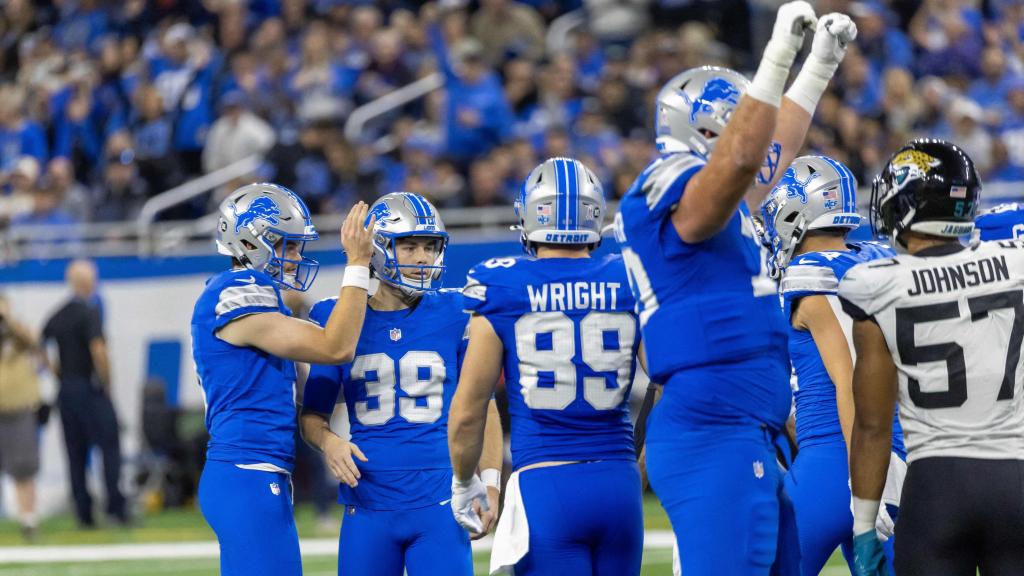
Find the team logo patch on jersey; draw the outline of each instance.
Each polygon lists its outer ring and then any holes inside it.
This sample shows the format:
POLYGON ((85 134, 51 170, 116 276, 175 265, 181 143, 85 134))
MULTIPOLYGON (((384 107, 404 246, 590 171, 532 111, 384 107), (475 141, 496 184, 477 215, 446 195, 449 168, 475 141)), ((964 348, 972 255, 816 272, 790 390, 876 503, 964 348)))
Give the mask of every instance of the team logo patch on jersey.
POLYGON ((269 484, 270 490, 274 496, 276 496, 280 495, 281 491, 280 486, 277 482, 273 482, 269 484))
POLYGON ((907 150, 897 155, 891 162, 891 168, 895 177, 895 182, 897 190, 902 190, 909 182, 924 178, 934 168, 940 165, 941 161, 923 152, 916 150, 907 150))
POLYGON ((392 328, 389 332, 389 336, 392 341, 395 342, 399 341, 402 337, 402 333, 400 328, 392 328))
POLYGON ((753 471, 755 478, 759 479, 763 478, 764 474, 764 465, 762 461, 757 460, 753 462, 753 471))
POLYGON ((700 95, 691 103, 690 122, 695 122, 698 114, 713 114, 715 111, 715 103, 723 102, 734 105, 738 103, 740 92, 733 84, 722 78, 713 78, 705 84, 700 95))
POLYGON ((231 207, 236 216, 235 229, 235 233, 238 233, 241 228, 249 225, 257 220, 264 220, 273 225, 277 225, 279 221, 277 217, 281 214, 279 207, 271 198, 263 196, 255 199, 251 202, 246 210, 239 214, 236 206, 231 207))

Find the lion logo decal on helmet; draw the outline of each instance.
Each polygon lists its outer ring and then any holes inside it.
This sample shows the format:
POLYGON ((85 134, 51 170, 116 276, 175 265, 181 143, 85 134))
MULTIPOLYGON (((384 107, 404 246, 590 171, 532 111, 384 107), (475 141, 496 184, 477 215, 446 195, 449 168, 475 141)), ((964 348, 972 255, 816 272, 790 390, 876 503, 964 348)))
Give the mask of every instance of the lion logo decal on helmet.
POLYGON ((263 196, 255 199, 251 202, 246 210, 241 213, 237 213, 237 206, 231 207, 235 213, 236 220, 235 225, 235 232, 238 233, 240 229, 247 226, 258 219, 267 221, 273 225, 279 224, 278 216, 281 214, 280 209, 276 203, 269 197, 263 196))

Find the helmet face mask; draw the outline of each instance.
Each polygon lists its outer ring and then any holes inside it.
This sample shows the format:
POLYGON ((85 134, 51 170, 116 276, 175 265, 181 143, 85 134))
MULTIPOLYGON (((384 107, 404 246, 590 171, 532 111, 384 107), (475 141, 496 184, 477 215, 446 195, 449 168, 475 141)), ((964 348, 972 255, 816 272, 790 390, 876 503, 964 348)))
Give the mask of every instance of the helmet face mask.
POLYGON ((318 236, 305 203, 292 191, 276 184, 257 183, 244 186, 234 191, 221 203, 216 239, 219 253, 233 257, 246 268, 266 273, 280 288, 306 291, 311 287, 320 267, 316 260, 302 255, 307 242, 318 240, 318 236), (295 246, 295 250, 288 250, 289 246, 295 246))
POLYGON ((910 142, 893 155, 873 183, 870 207, 873 233, 891 240, 895 247, 906 248, 901 236, 906 231, 944 238, 956 238, 973 233, 974 218, 980 198, 981 184, 972 160, 961 148, 946 141, 930 139, 918 139, 910 142))
POLYGON ((602 186, 595 174, 579 161, 567 158, 551 158, 534 168, 524 182, 514 205, 514 210, 519 220, 520 240, 526 253, 535 256, 539 244, 587 246, 595 250, 600 244, 606 206, 602 186))
POLYGON ((794 160, 786 172, 766 198, 759 210, 759 226, 755 226, 764 246, 770 251, 767 261, 770 277, 778 279, 789 264, 795 251, 810 230, 839 229, 852 230, 860 226, 861 218, 856 211, 856 179, 846 166, 830 158, 822 156, 804 156, 794 160))
POLYGON ((432 205, 424 197, 408 192, 397 192, 386 195, 375 202, 366 218, 375 217, 373 244, 374 251, 371 257, 370 267, 376 277, 382 282, 397 289, 406 297, 415 297, 425 292, 440 290, 445 269, 444 260, 445 252, 449 239, 440 216, 432 205), (423 238, 433 240, 434 258, 430 264, 403 264, 398 252, 403 239, 418 239, 423 238))

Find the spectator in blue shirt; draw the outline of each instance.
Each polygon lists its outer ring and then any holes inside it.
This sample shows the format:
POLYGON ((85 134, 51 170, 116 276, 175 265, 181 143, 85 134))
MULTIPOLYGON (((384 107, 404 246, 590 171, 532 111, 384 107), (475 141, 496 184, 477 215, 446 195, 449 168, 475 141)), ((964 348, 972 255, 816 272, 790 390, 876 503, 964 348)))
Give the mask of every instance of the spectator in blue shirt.
MULTIPOLYGON (((970 84, 966 95, 972 100, 994 113, 998 113, 1000 109, 1005 107, 1008 89, 1015 76, 1007 71, 1005 52, 998 46, 987 46, 981 56, 981 68, 982 76, 970 84)), ((989 119, 997 122, 997 117, 989 119)))
POLYGON ((885 6, 876 0, 851 3, 850 14, 854 17, 858 32, 856 43, 862 54, 870 63, 875 74, 879 76, 889 67, 912 69, 914 62, 913 46, 906 34, 898 28, 889 24, 889 20, 893 17, 885 6))
POLYGON ((7 85, 0 89, 0 171, 8 172, 22 155, 32 156, 42 165, 49 159, 48 146, 45 132, 39 124, 25 117, 25 94, 22 88, 12 85, 7 85))
POLYGON ((450 56, 440 30, 435 26, 431 26, 430 33, 436 59, 446 79, 447 102, 445 109, 445 124, 447 149, 454 160, 465 166, 474 158, 486 154, 495 146, 509 137, 513 118, 500 81, 496 74, 484 63, 481 44, 470 38, 464 39, 454 47, 450 56))

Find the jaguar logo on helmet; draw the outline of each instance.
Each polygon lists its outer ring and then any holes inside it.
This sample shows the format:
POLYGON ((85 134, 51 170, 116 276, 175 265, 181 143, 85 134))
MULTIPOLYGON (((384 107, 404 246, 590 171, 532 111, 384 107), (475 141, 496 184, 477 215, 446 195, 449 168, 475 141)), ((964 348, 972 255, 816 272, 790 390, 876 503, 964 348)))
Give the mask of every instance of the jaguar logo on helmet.
POLYGON ((235 227, 234 226, 236 235, 242 227, 246 227, 257 220, 264 220, 273 225, 279 224, 278 216, 282 213, 277 205, 270 197, 262 196, 255 199, 251 202, 246 210, 239 214, 237 211, 237 206, 231 206, 236 218, 235 227))
POLYGON ((901 191, 909 182, 925 178, 931 170, 941 165, 941 161, 919 150, 905 150, 894 157, 890 164, 894 176, 896 189, 901 191))
POLYGON ((740 91, 730 82, 722 78, 713 78, 705 84, 700 95, 691 103, 690 121, 694 123, 698 114, 712 114, 715 110, 714 105, 719 102, 724 102, 732 104, 737 104, 740 96, 740 91))

